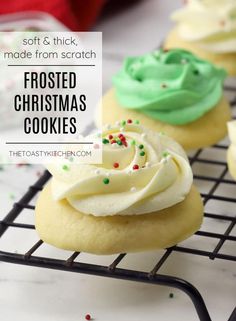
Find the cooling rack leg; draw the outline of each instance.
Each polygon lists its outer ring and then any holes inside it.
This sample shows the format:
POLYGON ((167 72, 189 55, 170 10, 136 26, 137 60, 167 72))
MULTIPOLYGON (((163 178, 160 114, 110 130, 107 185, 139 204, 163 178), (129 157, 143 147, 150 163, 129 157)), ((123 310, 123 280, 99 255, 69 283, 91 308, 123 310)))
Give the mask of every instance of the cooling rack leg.
POLYGON ((236 321, 236 306, 232 313, 228 321, 236 321))
MULTIPOLYGON (((178 288, 180 290, 181 290, 187 294, 190 298, 194 305, 200 321, 212 321, 212 320, 207 309, 204 301, 199 291, 190 283, 182 279, 178 278, 172 278, 160 275, 156 275, 155 278, 156 282, 154 283, 161 285, 178 288)), ((235 321, 233 320, 228 320, 231 321, 235 321)))

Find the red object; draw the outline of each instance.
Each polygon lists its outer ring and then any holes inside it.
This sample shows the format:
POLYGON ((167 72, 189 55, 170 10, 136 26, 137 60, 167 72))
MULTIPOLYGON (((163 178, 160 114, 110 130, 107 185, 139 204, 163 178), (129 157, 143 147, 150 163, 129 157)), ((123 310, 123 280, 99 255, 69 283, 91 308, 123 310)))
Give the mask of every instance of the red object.
POLYGON ((109 140, 113 139, 113 135, 110 135, 108 136, 109 140))
POLYGON ((117 141, 116 140, 112 140, 111 143, 112 144, 117 143, 117 141))
POLYGON ((131 124, 132 122, 131 118, 130 120, 129 118, 127 121, 128 124, 131 124))
POLYGON ((119 166, 119 162, 118 164, 117 162, 113 164, 114 169, 115 168, 118 168, 119 166))
POLYGON ((133 170, 138 170, 139 169, 139 165, 135 164, 134 166, 133 164, 133 170))
POLYGON ((66 26, 75 31, 85 31, 89 29, 93 24, 100 13, 102 8, 106 1, 107 0, 52 0, 48 1, 38 0, 9 0, 7 1, 1 1, 0 14, 5 14, 22 12, 29 11, 37 11, 49 13, 66 25, 66 26))
POLYGON ((85 319, 87 320, 91 320, 91 316, 88 314, 86 314, 85 319))

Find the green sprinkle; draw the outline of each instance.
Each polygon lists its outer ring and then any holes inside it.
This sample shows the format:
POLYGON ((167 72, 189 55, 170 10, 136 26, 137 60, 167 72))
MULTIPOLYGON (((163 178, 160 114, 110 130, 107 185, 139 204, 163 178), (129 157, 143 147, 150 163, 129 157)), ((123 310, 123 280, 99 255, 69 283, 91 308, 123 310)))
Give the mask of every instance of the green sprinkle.
POLYGON ((104 137, 102 141, 104 145, 105 144, 108 144, 109 142, 109 140, 105 138, 104 137))
POLYGON ((164 151, 162 154, 163 157, 167 157, 169 154, 169 152, 168 151, 164 151))
POLYGON ((121 123, 122 126, 125 126, 126 125, 126 121, 124 120, 122 120, 121 123))
POLYGON ((134 146, 136 143, 135 139, 134 141, 133 139, 131 142, 131 146, 132 144, 134 146))
POLYGON ((122 141, 121 140, 117 140, 117 144, 121 146, 122 145, 122 141))
POLYGON ((171 292, 169 295, 169 298, 173 298, 174 296, 173 292, 172 294, 171 292))
POLYGON ((141 143, 139 146, 139 149, 143 149, 144 147, 143 143, 142 145, 141 143))
POLYGON ((105 185, 109 184, 110 181, 109 178, 105 178, 104 177, 103 182, 105 185))
POLYGON ((134 123, 136 124, 140 124, 140 121, 139 120, 135 120, 134 123))
POLYGON ((10 193, 9 196, 10 199, 13 200, 15 199, 15 195, 12 193, 10 193))
POLYGON ((143 152, 142 150, 140 153, 140 156, 144 156, 145 154, 144 150, 143 152))
POLYGON ((193 72, 195 75, 199 75, 199 71, 198 70, 194 70, 193 72))
POLYGON ((63 165, 62 168, 63 170, 68 171, 69 170, 69 166, 67 165, 63 165))

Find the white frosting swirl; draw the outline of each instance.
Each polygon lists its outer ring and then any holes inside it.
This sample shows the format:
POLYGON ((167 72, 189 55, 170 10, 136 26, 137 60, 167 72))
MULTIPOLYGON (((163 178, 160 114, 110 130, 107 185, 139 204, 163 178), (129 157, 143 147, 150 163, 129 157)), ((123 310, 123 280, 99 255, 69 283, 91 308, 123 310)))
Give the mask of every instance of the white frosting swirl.
POLYGON ((229 138, 231 142, 230 149, 230 151, 235 162, 236 162, 236 120, 232 120, 234 121, 231 121, 227 123, 228 129, 229 138))
POLYGON ((197 42, 199 46, 208 51, 216 53, 225 53, 236 52, 236 0, 188 0, 188 1, 185 7, 175 12, 170 18, 178 23, 178 31, 181 38, 190 42, 197 42))
POLYGON ((83 213, 98 216, 121 215, 136 215, 158 211, 162 209, 170 207, 184 200, 186 196, 189 192, 192 184, 192 171, 185 153, 180 145, 165 135, 152 132, 145 129, 142 126, 133 124, 125 124, 122 129, 122 133, 125 137, 127 143, 119 145, 108 139, 109 134, 113 136, 113 140, 121 133, 119 125, 112 126, 103 131, 103 138, 107 139, 103 145, 103 163, 99 165, 83 164, 71 164, 70 169, 64 172, 60 164, 50 165, 49 170, 53 174, 52 185, 52 193, 55 200, 59 200, 66 199, 73 208, 83 213))

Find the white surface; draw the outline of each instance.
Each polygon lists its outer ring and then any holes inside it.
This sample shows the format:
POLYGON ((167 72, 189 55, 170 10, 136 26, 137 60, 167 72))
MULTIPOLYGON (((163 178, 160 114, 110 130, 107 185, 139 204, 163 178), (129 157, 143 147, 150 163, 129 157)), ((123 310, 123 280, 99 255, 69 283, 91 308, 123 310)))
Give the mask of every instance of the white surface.
MULTIPOLYGON (((188 297, 180 291, 157 286, 56 271, 15 265, 0 262, 0 319, 4 321, 83 321, 85 313, 90 313, 98 321, 177 321, 197 321, 198 319, 193 306, 188 297), (169 292, 174 292, 174 299, 169 298, 169 292)), ((174 7, 178 5, 178 1, 168 0, 143 0, 128 11, 109 19, 97 25, 96 29, 104 31, 104 57, 113 55, 113 59, 104 59, 104 90, 111 86, 111 76, 120 66, 120 61, 115 59, 118 54, 121 58, 128 54, 136 54, 143 53, 156 47, 163 38, 170 25, 168 21, 168 12, 174 7)), ((189 281, 197 287, 203 296, 211 314, 213 321, 227 321, 235 305, 236 289, 236 281, 235 263, 221 260, 211 261, 207 258, 195 257, 191 255, 173 254, 159 273, 176 275, 189 281)), ((4 169, 0 174, 0 220, 11 207, 12 203, 25 193, 27 186, 36 180, 36 167, 23 167, 17 168, 13 166, 4 169), (15 200, 10 199, 10 194, 15 195, 15 200)), ((11 228, 0 241, 0 249, 26 252, 37 238, 34 231, 11 228)), ((163 252, 153 252, 129 255, 119 266, 133 269, 150 270, 163 252)), ((194 237, 187 241, 191 246, 204 249, 212 249, 217 241, 213 239, 194 237)), ((43 245, 35 254, 40 255, 46 255, 61 258, 67 258, 71 253, 55 249, 49 246, 43 245)), ((112 262, 115 256, 100 257, 82 254, 77 260, 100 264, 107 264, 112 262)), ((231 214, 235 214, 235 204, 225 208, 225 204, 219 202, 217 209, 210 201, 206 210, 231 214)), ((219 222, 214 223, 209 219, 204 222, 204 229, 222 233, 228 224, 219 222)), ((218 168, 199 165, 193 168, 202 174, 214 175, 218 168)), ((32 211, 25 211, 17 221, 33 223, 32 211)), ((236 185, 232 185, 230 189, 220 187, 216 193, 220 194, 235 195, 236 185)), ((223 249, 226 253, 235 253, 235 244, 228 242, 223 249)), ((214 156, 208 151, 204 152, 206 156, 214 158, 218 157, 224 158, 225 154, 221 152, 214 156)), ((203 192, 209 190, 211 184, 203 184, 199 182, 199 186, 203 192)))

